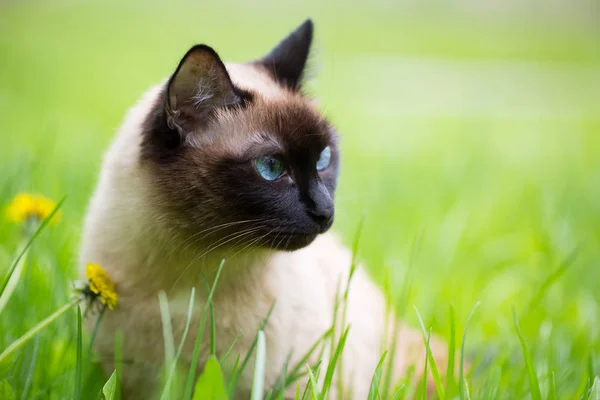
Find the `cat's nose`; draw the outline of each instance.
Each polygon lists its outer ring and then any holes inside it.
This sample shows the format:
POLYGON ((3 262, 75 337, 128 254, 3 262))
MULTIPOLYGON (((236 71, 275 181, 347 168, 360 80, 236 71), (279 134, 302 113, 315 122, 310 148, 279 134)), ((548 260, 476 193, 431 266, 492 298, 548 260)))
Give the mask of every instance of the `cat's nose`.
POLYGON ((307 212, 311 217, 319 226, 321 232, 324 232, 331 227, 334 217, 334 205, 333 200, 327 188, 322 182, 318 181, 311 185, 308 192, 309 201, 307 205, 307 212))
POLYGON ((333 223, 334 217, 334 209, 332 206, 331 208, 315 209, 309 209, 309 213, 314 221, 318 223, 321 229, 321 232, 325 232, 326 230, 330 228, 333 223))

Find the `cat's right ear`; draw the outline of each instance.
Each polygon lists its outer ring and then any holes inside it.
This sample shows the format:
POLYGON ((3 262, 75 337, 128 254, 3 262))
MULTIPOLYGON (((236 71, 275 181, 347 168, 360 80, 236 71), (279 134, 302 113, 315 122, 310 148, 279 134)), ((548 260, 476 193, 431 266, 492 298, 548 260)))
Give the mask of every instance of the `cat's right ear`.
POLYGON ((165 102, 165 109, 167 117, 167 123, 171 129, 176 129, 182 134, 189 132, 195 127, 207 121, 212 111, 217 108, 235 105, 243 102, 242 95, 235 88, 223 63, 215 51, 206 45, 196 45, 190 49, 182 59, 168 83, 165 102))
POLYGON ((257 62, 264 67, 270 72, 276 80, 293 91, 297 91, 300 89, 308 58, 313 36, 313 23, 311 19, 307 19, 265 56, 257 62))

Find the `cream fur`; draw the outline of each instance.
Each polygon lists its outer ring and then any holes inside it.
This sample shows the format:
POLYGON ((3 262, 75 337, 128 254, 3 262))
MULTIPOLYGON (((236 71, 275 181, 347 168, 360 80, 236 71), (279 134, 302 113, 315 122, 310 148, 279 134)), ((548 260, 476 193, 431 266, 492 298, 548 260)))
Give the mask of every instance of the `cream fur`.
MULTIPOLYGON (((86 218, 80 256, 81 271, 87 262, 98 263, 105 268, 116 283, 120 299, 117 309, 106 313, 96 340, 96 348, 108 373, 113 371, 114 334, 118 329, 124 333, 123 359, 134 363, 124 365, 125 392, 128 399, 148 399, 148 389, 156 382, 164 355, 162 327, 157 296, 162 289, 169 297, 176 345, 184 328, 190 289, 195 286, 197 292, 193 324, 182 356, 183 362, 189 363, 195 334, 207 295, 200 274, 201 270, 212 280, 220 259, 229 255, 218 249, 194 262, 199 250, 173 241, 154 205, 148 189, 148 172, 142 169, 139 162, 141 124, 158 95, 160 84, 147 92, 136 106, 132 108, 104 160, 101 175, 86 218)), ((214 299, 218 354, 223 354, 241 330, 231 361, 235 359, 235 353, 245 354, 253 340, 258 327, 275 299, 277 303, 266 329, 267 357, 265 387, 272 385, 282 369, 288 354, 292 354, 291 365, 295 364, 306 351, 331 325, 337 284, 346 282, 351 262, 351 253, 330 233, 321 236, 306 248, 293 252, 256 251, 237 255, 227 261, 214 299)), ((373 372, 385 346, 386 307, 382 293, 359 267, 352 281, 347 310, 347 321, 351 326, 344 355, 344 380, 354 399, 366 399, 373 372)), ((284 95, 275 84, 257 70, 247 65, 227 65, 233 81, 271 98, 284 95)), ((423 351, 421 336, 407 329, 402 331, 395 362, 397 379, 408 364, 421 358, 423 351)), ((251 364, 240 381, 239 399, 249 399, 253 369, 251 364)), ((208 356, 208 334, 205 334, 199 365, 203 365, 208 356)), ((343 398, 333 390, 330 398, 343 398)))

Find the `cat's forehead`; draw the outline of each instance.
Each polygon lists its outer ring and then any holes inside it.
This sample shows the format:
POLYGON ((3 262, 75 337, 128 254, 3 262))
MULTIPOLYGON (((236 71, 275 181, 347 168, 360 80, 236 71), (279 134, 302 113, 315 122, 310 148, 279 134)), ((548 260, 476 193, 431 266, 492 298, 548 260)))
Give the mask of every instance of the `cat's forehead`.
POLYGON ((274 99, 285 97, 288 93, 288 91, 274 80, 267 70, 256 64, 249 63, 243 64, 235 64, 229 63, 225 66, 234 85, 238 87, 255 93, 259 93, 262 97, 274 99))
POLYGON ((251 94, 251 100, 242 109, 222 109, 216 113, 213 135, 206 140, 220 142, 222 149, 240 156, 250 149, 263 146, 277 147, 281 152, 310 150, 319 151, 336 140, 335 134, 330 124, 316 108, 312 101, 298 92, 289 90, 277 83, 265 69, 256 64, 228 64, 227 69, 234 84, 239 88, 251 94))
POLYGON ((223 148, 231 150, 239 156, 266 148, 274 152, 319 152, 325 147, 335 142, 336 136, 330 124, 312 105, 308 99, 296 94, 290 94, 279 98, 266 98, 260 95, 254 96, 253 102, 243 109, 229 113, 222 114, 218 120, 219 131, 218 136, 227 143, 223 148))
POLYGON ((336 142, 336 135, 331 125, 316 108, 312 100, 304 96, 300 92, 290 90, 274 80, 272 75, 259 65, 251 63, 247 64, 227 64, 227 69, 233 83, 237 88, 249 94, 249 100, 241 107, 224 107, 216 110, 208 127, 201 127, 186 138, 188 144, 198 149, 202 149, 213 153, 241 158, 253 153, 268 151, 286 153, 320 152, 323 148, 336 142))

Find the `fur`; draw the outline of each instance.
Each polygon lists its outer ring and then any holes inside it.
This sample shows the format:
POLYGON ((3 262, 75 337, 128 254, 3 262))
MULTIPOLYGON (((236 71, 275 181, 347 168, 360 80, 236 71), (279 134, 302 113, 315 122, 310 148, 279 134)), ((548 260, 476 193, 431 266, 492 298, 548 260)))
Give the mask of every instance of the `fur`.
MULTIPOLYGON (((267 57, 270 63, 223 64, 210 52, 193 55, 199 66, 215 62, 210 84, 192 93, 188 104, 185 83, 172 90, 178 74, 149 90, 129 112, 103 162, 101 174, 86 217, 79 263, 98 262, 117 284, 119 307, 105 313, 95 344, 107 374, 113 371, 115 331, 123 331, 124 394, 126 399, 149 399, 165 357, 158 294, 162 290, 168 295, 174 337, 177 344, 183 333, 191 287, 196 289, 195 314, 180 362, 189 365, 195 334, 207 295, 202 275, 212 282, 221 259, 227 260, 214 297, 217 355, 223 355, 241 332, 232 352, 244 355, 254 339, 256 331, 275 301, 275 306, 265 330, 267 349, 265 388, 275 384, 289 355, 293 366, 332 323, 337 286, 347 282, 352 256, 333 233, 324 233, 331 225, 308 215, 333 202, 339 159, 335 130, 301 93, 298 81, 303 68, 287 68, 280 80, 270 67, 282 44, 267 57), (293 172, 269 186, 250 173, 251 161, 266 150, 285 154, 293 172), (321 148, 332 146, 331 167, 319 173, 304 173, 307 163, 314 163, 321 148), (294 232, 269 232, 293 221, 294 232), (258 229, 251 220, 256 214, 265 226, 258 229), (201 116, 192 113, 212 101, 201 116)), ((392 341, 399 341, 394 362, 395 379, 405 374, 408 364, 423 363, 424 349, 420 333, 400 325, 400 337, 391 337, 397 322, 387 314, 385 299, 360 266, 351 282, 347 307, 347 321, 351 326, 344 352, 343 374, 348 389, 357 400, 366 398, 379 357, 392 341)), ((247 368, 240 380, 236 399, 248 399, 252 382, 252 368, 247 368)), ((203 366, 209 356, 208 335, 204 336, 198 364, 203 366)), ((439 363, 445 358, 440 343, 431 343, 439 363)), ((330 399, 345 397, 331 389, 330 399)), ((232 363, 224 363, 225 374, 231 373, 232 363)), ((294 387, 286 395, 293 399, 294 387)))

